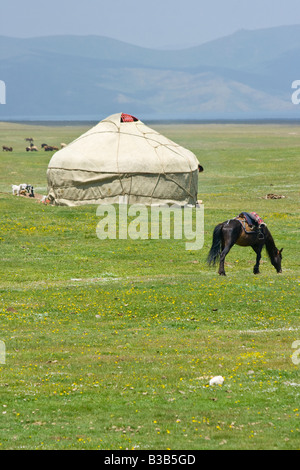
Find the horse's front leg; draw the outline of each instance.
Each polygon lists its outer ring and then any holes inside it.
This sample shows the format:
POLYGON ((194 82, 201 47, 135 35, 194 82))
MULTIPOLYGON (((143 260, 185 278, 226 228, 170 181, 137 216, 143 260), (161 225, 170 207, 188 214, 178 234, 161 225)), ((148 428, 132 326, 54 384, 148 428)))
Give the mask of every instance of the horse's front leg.
POLYGON ((260 273, 259 268, 261 257, 262 246, 257 246, 259 247, 252 247, 253 249, 256 253, 256 263, 253 269, 253 273, 255 274, 259 274, 260 273))

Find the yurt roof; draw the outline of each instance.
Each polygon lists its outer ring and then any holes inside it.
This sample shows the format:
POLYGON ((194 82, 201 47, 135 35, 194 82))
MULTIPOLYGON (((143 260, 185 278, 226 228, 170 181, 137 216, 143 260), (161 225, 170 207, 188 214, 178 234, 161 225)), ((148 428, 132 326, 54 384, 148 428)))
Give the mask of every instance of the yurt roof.
POLYGON ((118 113, 107 117, 68 145, 54 154, 49 164, 48 169, 82 170, 105 173, 136 173, 152 174, 184 173, 194 171, 198 168, 198 161, 194 154, 146 125, 138 119, 122 113, 118 113))

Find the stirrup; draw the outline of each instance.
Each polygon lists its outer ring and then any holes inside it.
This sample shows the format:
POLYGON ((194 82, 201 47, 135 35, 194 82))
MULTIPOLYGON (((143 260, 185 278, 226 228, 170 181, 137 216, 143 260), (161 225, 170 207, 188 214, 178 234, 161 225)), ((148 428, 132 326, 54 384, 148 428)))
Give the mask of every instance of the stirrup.
POLYGON ((263 233, 260 231, 259 231, 258 235, 258 239, 262 240, 263 239, 265 238, 263 233))

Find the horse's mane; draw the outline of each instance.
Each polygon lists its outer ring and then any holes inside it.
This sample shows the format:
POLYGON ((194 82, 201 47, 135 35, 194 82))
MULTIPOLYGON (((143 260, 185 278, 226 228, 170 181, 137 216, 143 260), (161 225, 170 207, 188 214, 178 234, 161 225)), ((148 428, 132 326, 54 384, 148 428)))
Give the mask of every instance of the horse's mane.
POLYGON ((268 228, 265 225, 264 229, 265 241, 266 250, 271 261, 273 260, 275 255, 278 250, 276 247, 274 240, 268 228))

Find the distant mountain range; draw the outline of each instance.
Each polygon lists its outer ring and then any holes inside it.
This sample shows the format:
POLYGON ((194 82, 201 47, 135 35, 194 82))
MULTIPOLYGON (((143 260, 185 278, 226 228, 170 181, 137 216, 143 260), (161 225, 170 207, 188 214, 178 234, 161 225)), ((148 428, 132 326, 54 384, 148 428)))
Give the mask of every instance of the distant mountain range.
POLYGON ((95 119, 99 120, 115 112, 123 112, 135 115, 141 119, 198 119, 229 118, 296 118, 300 117, 300 107, 291 103, 292 90, 291 85, 294 80, 300 80, 300 25, 296 25, 251 31, 241 30, 231 35, 191 48, 180 50, 151 50, 100 36, 58 36, 21 39, 0 36, 0 79, 6 84, 6 104, 0 104, 0 119, 95 119))

